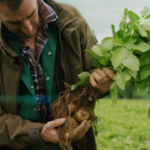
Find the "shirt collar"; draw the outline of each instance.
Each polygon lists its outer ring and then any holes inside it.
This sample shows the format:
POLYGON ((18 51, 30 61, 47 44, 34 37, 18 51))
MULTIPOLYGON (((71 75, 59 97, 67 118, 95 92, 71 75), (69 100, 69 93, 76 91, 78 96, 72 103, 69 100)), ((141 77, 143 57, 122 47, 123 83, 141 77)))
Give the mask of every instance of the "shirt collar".
POLYGON ((38 4, 39 12, 41 16, 39 16, 43 18, 41 19, 47 24, 51 22, 52 22, 56 21, 58 17, 56 13, 52 8, 52 7, 49 6, 48 8, 47 5, 43 0, 38 0, 38 4))

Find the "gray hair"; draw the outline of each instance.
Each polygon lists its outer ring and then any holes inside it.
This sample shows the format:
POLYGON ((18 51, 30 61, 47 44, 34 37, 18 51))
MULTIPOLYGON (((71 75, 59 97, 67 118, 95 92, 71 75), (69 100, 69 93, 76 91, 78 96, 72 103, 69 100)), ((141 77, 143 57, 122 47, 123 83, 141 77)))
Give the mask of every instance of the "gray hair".
POLYGON ((9 8, 12 12, 13 11, 19 8, 20 5, 22 4, 23 0, 0 0, 0 6, 2 4, 6 4, 9 8))

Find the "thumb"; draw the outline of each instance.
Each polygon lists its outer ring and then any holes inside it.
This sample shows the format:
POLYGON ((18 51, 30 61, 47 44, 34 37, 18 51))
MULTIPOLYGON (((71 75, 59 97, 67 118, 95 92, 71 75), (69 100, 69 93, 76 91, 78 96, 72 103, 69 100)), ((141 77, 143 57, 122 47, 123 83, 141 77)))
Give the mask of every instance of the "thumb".
POLYGON ((62 119, 58 119, 51 121, 50 121, 48 126, 50 127, 48 128, 53 128, 58 127, 62 125, 66 122, 66 118, 60 118, 62 119))

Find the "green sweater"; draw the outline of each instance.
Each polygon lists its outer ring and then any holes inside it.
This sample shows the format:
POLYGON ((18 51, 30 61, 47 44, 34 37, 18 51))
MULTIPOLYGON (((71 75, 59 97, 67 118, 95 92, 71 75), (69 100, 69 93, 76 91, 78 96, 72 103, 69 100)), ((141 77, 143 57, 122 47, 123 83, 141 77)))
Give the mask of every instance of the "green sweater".
MULTIPOLYGON (((23 68, 21 78, 19 85, 18 102, 18 112, 17 110, 18 115, 22 117, 22 119, 31 120, 29 121, 36 122, 40 122, 39 120, 39 116, 37 106, 37 102, 35 93, 35 89, 30 87, 34 86, 30 72, 28 68, 24 59, 20 53, 20 43, 16 36, 9 31, 8 31, 7 35, 8 41, 9 46, 19 55, 20 59, 23 63, 23 68)), ((54 72, 55 58, 56 49, 57 43, 57 32, 55 27, 53 23, 49 23, 49 27, 47 31, 46 32, 48 36, 48 41, 43 50, 41 55, 43 72, 44 80, 47 94, 49 98, 49 104, 51 104, 56 100, 58 96, 57 89, 56 81, 54 72), (49 52, 51 52, 51 55, 49 55, 49 52), (49 80, 45 80, 48 78, 49 76, 49 80)), ((60 150, 59 146, 56 144, 47 144, 47 150, 60 150)), ((37 148, 33 147, 28 147, 23 149, 24 150, 37 150, 37 148)), ((9 148, 10 150, 14 150, 15 149, 9 148)))

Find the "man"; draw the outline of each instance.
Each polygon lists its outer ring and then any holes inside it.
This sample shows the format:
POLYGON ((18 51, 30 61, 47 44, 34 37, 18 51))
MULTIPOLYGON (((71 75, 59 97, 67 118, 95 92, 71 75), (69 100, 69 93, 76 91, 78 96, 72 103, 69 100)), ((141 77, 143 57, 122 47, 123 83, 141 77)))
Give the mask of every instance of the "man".
MULTIPOLYGON (((63 125, 66 121, 65 118, 49 121, 48 122, 49 110, 49 106, 53 101, 57 99, 58 93, 64 90, 63 81, 72 84, 76 83, 78 79, 77 75, 83 71, 87 71, 91 72, 90 82, 93 87, 100 92, 100 95, 109 91, 113 79, 114 73, 106 67, 102 70, 94 69, 93 61, 89 54, 84 51, 84 49, 90 49, 96 42, 91 30, 82 15, 72 6, 68 4, 60 3, 51 0, 47 0, 47 4, 41 0, 0 0, 0 82, 0 91, 1 95, 0 104, 0 149, 7 150, 21 149, 26 150, 46 149, 53 150, 60 150, 59 145, 59 138, 56 131, 56 127, 63 125)), ((96 149, 93 133, 91 126, 87 124, 87 121, 83 121, 80 126, 75 129, 73 133, 67 133, 65 138, 70 138, 74 141, 79 140, 87 133, 87 150, 91 150, 96 149)))

